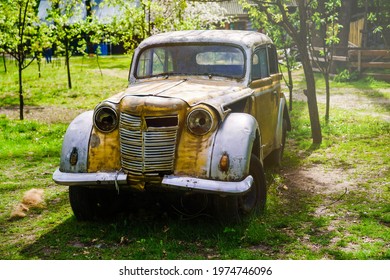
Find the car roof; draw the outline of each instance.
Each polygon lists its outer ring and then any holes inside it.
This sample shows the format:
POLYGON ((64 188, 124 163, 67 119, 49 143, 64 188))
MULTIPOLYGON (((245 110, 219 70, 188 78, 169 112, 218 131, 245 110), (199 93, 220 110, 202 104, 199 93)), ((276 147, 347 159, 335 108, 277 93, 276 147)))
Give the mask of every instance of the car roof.
POLYGON ((175 31, 157 34, 150 37, 144 40, 139 46, 139 48, 143 48, 152 45, 156 45, 178 43, 225 43, 239 45, 243 47, 250 48, 265 44, 272 43, 272 41, 269 37, 264 34, 257 32, 253 31, 231 30, 191 30, 189 31, 175 31))

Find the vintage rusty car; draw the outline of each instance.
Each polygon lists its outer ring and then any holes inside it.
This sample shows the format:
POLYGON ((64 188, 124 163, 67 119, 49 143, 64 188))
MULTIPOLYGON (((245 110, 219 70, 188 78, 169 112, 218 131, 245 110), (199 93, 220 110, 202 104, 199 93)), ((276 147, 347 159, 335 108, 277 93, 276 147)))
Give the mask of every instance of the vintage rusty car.
POLYGON ((131 191, 151 194, 155 197, 163 197, 164 193, 172 193, 189 201, 193 193, 195 204, 211 206, 214 216, 222 220, 236 222, 249 214, 263 210, 266 203, 267 189, 264 171, 265 161, 280 165, 287 131, 291 127, 285 98, 281 90, 281 74, 278 68, 277 52, 270 38, 261 33, 249 31, 208 30, 204 31, 177 31, 155 35, 143 41, 134 52, 130 71, 128 88, 97 105, 95 109, 81 114, 69 125, 63 141, 60 165, 53 175, 55 183, 69 186, 70 203, 76 218, 80 220, 89 220, 110 212, 113 206, 118 203, 118 197, 131 191), (205 198, 199 203, 199 197, 205 198))

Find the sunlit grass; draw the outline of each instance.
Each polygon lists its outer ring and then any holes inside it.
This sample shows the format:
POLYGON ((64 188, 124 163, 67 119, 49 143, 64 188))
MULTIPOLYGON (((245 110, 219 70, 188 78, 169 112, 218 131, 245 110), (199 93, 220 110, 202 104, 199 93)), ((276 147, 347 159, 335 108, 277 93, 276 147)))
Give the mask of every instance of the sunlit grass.
MULTIPOLYGON (((90 108, 95 105, 103 99, 108 97, 114 93, 124 89, 127 85, 127 74, 131 60, 131 56, 114 56, 112 57, 99 57, 98 61, 95 57, 72 57, 70 61, 71 77, 72 88, 68 89, 68 81, 65 63, 63 58, 55 58, 51 64, 41 63, 40 73, 41 77, 39 75, 38 65, 35 61, 27 68, 23 72, 23 83, 24 101, 26 106, 61 106, 71 108, 90 108)), ((19 97, 18 76, 15 63, 11 60, 7 60, 7 73, 2 69, 0 70, 1 92, 0 106, 19 106, 19 97)))

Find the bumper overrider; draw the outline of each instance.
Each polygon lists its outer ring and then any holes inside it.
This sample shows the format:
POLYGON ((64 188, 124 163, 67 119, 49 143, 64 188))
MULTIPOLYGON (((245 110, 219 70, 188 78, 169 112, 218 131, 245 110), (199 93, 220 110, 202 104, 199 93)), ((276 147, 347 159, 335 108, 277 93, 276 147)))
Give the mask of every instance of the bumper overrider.
MULTIPOLYGON (((246 193, 251 188, 253 181, 253 177, 249 175, 241 181, 234 182, 225 181, 221 181, 182 176, 167 175, 163 177, 161 185, 165 188, 173 188, 185 191, 195 191, 207 193, 238 195, 246 193)), ((128 187, 127 174, 120 172, 108 172, 86 173, 69 173, 61 172, 58 168, 53 175, 53 179, 57 184, 69 186, 85 186, 94 187, 113 186, 117 187, 127 185, 128 187)))

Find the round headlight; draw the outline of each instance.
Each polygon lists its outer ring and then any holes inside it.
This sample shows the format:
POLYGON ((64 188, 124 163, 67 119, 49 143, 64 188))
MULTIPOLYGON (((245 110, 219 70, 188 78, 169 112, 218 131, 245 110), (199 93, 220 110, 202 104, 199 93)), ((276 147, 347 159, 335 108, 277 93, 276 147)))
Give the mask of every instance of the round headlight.
POLYGON ((95 112, 94 117, 94 121, 96 126, 100 131, 105 132, 110 132, 114 130, 117 126, 118 122, 118 119, 117 114, 115 110, 109 107, 99 107, 95 112))
POLYGON ((188 128, 193 134, 198 135, 203 135, 207 133, 212 129, 213 125, 213 118, 210 112, 202 108, 198 108, 200 109, 195 109, 188 114, 187 121, 187 126, 188 128))

